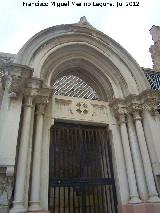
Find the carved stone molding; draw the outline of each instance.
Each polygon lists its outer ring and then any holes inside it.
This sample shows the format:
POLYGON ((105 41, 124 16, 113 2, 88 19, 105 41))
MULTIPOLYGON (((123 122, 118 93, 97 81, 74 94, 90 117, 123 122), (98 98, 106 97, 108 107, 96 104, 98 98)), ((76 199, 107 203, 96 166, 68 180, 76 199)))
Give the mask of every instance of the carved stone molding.
POLYGON ((26 66, 24 66, 17 64, 9 64, 11 65, 6 65, 4 69, 4 73, 3 80, 8 91, 8 96, 11 98, 17 98, 18 95, 23 93, 24 89, 28 79, 30 79, 33 73, 33 69, 30 68, 26 66))
POLYGON ((107 114, 107 106, 105 102, 80 98, 64 96, 58 96, 54 95, 53 98, 53 114, 54 118, 64 120, 64 119, 78 121, 98 122, 99 123, 106 123, 108 119, 107 114))

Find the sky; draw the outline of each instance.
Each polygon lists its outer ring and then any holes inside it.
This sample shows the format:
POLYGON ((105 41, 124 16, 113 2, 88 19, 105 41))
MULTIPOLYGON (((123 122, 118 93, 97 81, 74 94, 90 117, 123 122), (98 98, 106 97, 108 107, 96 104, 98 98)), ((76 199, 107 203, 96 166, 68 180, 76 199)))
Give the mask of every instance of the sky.
POLYGON ((134 2, 139 2, 139 6, 128 6, 128 2, 133 2, 129 4, 134 5, 133 1, 121 0, 120 1, 114 0, 68 0, 57 0, 5 0, 0 0, 0 52, 11 53, 16 54, 23 45, 35 34, 44 29, 55 25, 77 23, 82 16, 85 16, 91 25, 109 36, 115 40, 121 45, 134 57, 141 67, 152 68, 152 63, 151 56, 149 52, 149 48, 153 43, 149 30, 154 25, 160 26, 160 0, 144 0, 136 1, 134 2), (36 6, 35 3, 44 3, 48 3, 48 6, 36 6), (57 7, 58 3, 67 3, 67 6, 57 7), (73 3, 81 3, 81 6, 77 6, 73 3), (84 3, 90 3, 90 6, 84 6, 84 3), (33 3, 32 6, 26 6, 30 3, 33 3), (101 3, 109 3, 107 5, 101 3), (100 3, 99 6, 94 6, 100 3))

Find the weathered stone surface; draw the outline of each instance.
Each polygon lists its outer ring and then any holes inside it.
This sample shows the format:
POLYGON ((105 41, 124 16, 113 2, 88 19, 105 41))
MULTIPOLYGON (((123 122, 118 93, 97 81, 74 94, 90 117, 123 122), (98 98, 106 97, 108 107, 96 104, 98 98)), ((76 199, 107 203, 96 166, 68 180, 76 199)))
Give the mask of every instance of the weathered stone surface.
POLYGON ((0 168, 0 213, 2 212, 3 213, 8 212, 9 207, 11 203, 11 198, 13 187, 13 177, 7 176, 6 177, 5 170, 6 172, 5 168, 0 168))

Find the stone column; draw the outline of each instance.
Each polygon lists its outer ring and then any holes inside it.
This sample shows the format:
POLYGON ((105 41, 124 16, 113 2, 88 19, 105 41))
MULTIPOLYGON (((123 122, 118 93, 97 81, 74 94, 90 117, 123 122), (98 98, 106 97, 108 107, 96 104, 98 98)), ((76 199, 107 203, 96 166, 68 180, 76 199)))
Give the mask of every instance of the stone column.
POLYGON ((33 160, 32 170, 31 189, 30 205, 29 210, 32 211, 37 211, 41 210, 40 203, 40 180, 41 162, 41 151, 43 131, 43 125, 44 113, 44 109, 45 105, 41 103, 39 104, 37 104, 36 118, 35 137, 34 149, 33 160))
POLYGON ((32 97, 30 96, 26 97, 25 98, 24 109, 23 114, 23 118, 21 134, 20 141, 20 145, 19 152, 17 169, 16 178, 15 191, 14 196, 13 207, 10 211, 10 213, 14 213, 21 212, 21 213, 26 212, 26 208, 24 206, 25 187, 26 174, 27 168, 27 158, 29 145, 30 135, 31 118, 32 114, 32 97))
POLYGON ((132 117, 129 113, 127 117, 128 131, 130 144, 132 156, 134 164, 136 178, 137 180, 138 189, 140 197, 143 201, 146 201, 148 198, 147 194, 148 194, 147 190, 145 177, 144 175, 143 166, 140 154, 139 146, 138 145, 137 138, 135 130, 135 127, 133 122, 132 117))
POLYGON ((136 130, 139 143, 139 145, 141 153, 143 163, 146 179, 148 189, 149 197, 148 202, 160 202, 160 198, 159 200, 158 195, 155 183, 152 169, 151 164, 151 163, 148 151, 146 141, 142 124, 141 117, 139 111, 139 107, 135 106, 133 110, 133 114, 135 122, 136 130))
POLYGON ((160 119, 159 121, 160 115, 157 110, 157 106, 159 102, 160 93, 159 91, 147 90, 148 91, 144 91, 141 95, 141 100, 143 100, 143 105, 142 103, 143 111, 142 115, 143 119, 142 121, 143 123, 144 133, 146 138, 146 142, 147 144, 153 171, 154 175, 160 175, 160 154, 159 156, 160 150, 160 145, 159 141, 160 135, 160 119))
POLYGON ((125 116, 126 114, 126 109, 123 107, 118 105, 115 107, 114 108, 116 116, 118 119, 120 127, 121 137, 124 153, 124 155, 126 166, 128 181, 129 188, 129 192, 130 198, 129 203, 140 203, 141 201, 139 198, 138 192, 137 190, 136 179, 133 166, 133 162, 132 160, 130 147, 129 142, 127 129, 125 116))

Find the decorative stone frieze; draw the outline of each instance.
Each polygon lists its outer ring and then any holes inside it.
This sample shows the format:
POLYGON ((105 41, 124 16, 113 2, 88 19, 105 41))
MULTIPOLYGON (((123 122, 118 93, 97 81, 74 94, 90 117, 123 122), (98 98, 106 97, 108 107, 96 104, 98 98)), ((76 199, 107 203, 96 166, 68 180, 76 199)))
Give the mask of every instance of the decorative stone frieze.
POLYGON ((55 119, 61 119, 65 120, 65 119, 77 121, 97 122, 100 123, 108 123, 108 118, 107 114, 108 104, 102 101, 92 100, 81 98, 76 98, 65 96, 58 96, 54 95, 53 98, 53 105, 54 111, 53 115, 55 119))
POLYGON ((31 78, 33 71, 33 69, 29 68, 29 67, 17 64, 9 64, 11 65, 6 65, 4 69, 4 73, 3 80, 8 91, 8 96, 11 98, 17 98, 18 95, 23 93, 24 91, 24 89, 27 83, 27 80, 31 78))

